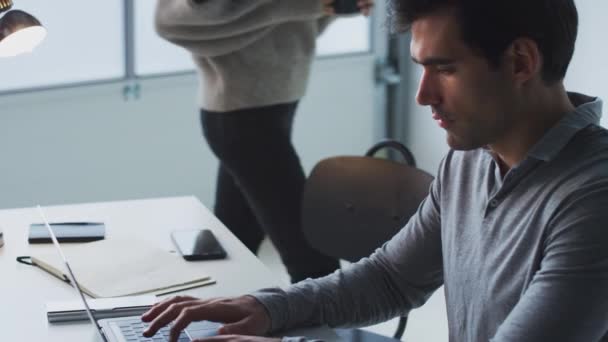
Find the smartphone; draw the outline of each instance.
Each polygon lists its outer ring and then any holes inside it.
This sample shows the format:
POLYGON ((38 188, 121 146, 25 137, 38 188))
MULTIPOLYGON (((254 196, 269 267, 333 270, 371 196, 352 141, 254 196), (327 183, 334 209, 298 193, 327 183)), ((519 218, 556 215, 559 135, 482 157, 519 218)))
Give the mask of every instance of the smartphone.
MULTIPOLYGON (((50 225, 57 238, 58 242, 89 242, 104 239, 105 235, 105 227, 104 223, 98 222, 64 222, 62 223, 51 223, 50 225)), ((35 223, 30 225, 28 238, 28 242, 32 244, 39 243, 51 243, 52 241, 45 224, 35 223)))
POLYGON ((201 230, 177 230, 172 232, 171 235, 172 240, 179 252, 185 260, 191 261, 200 260, 223 259, 228 255, 214 235, 212 231, 207 229, 203 229, 201 230))
POLYGON ((361 12, 358 6, 358 0, 334 0, 332 4, 334 8, 334 12, 337 14, 353 14, 361 12))

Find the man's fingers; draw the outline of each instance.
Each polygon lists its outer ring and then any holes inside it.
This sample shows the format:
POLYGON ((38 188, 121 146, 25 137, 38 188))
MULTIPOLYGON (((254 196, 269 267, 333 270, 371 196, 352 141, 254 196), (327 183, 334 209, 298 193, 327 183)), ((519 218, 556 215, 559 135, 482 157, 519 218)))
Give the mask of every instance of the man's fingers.
POLYGON ((282 338, 272 338, 256 336, 236 335, 219 335, 215 336, 212 336, 201 339, 194 340, 193 342, 280 342, 282 338))
POLYGON ((234 340, 238 337, 231 335, 215 335, 217 336, 212 336, 206 337, 203 339, 198 339, 191 341, 194 342, 224 342, 234 340))
MULTIPOLYGON (((193 305, 181 309, 181 313, 174 319, 173 324, 170 330, 170 342, 178 341, 177 340, 180 334, 192 321, 201 321, 206 320, 216 322, 229 322, 233 320, 233 311, 231 306, 219 301, 197 305, 193 305)), ((248 335, 256 333, 255 328, 248 324, 250 320, 245 319, 233 324, 227 324, 232 326, 233 329, 238 330, 238 332, 232 332, 229 334, 246 334, 248 335)), ((220 335, 222 333, 223 326, 220 330, 220 335)))
POLYGON ((206 300, 198 300, 192 297, 186 297, 172 298, 159 303, 141 318, 151 323, 143 335, 147 337, 153 336, 161 328, 173 322, 170 335, 170 341, 176 341, 180 334, 191 322, 205 320, 227 324, 223 329, 224 333, 250 335, 260 335, 266 332, 271 326, 265 310, 256 299, 245 296, 231 299, 217 298, 206 300))
POLYGON ((182 330, 184 330, 191 322, 201 320, 203 320, 196 316, 199 311, 204 311, 204 305, 199 305, 187 307, 182 310, 174 321, 172 326, 170 330, 170 342, 175 342, 177 341, 182 330))
MULTIPOLYGON (((223 299, 222 300, 210 301, 202 303, 196 303, 199 305, 192 305, 189 315, 194 315, 194 320, 201 321, 205 320, 209 321, 222 323, 227 322, 232 322, 242 317, 239 317, 240 313, 232 302, 228 302, 223 299)), ((191 316, 185 316, 186 319, 191 316)), ((177 324, 178 318, 174 324, 177 324)))
POLYGON ((161 328, 167 325, 177 317, 180 313, 186 306, 192 305, 197 302, 194 300, 186 301, 174 303, 169 304, 163 312, 153 319, 148 328, 143 334, 146 338, 154 335, 161 328))
POLYGON ((146 322, 150 322, 157 316, 161 313, 170 305, 174 303, 178 303, 180 302, 196 300, 194 297, 184 296, 174 296, 176 297, 171 297, 163 300, 157 303, 150 308, 147 312, 142 315, 142 321, 146 322))

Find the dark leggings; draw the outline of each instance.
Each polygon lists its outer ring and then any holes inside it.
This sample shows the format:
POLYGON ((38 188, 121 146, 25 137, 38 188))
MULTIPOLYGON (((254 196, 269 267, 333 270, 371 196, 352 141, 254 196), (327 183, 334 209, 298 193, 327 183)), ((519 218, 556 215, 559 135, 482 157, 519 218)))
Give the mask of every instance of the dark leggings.
POLYGON ((291 141, 292 126, 297 102, 225 112, 214 112, 201 110, 201 118, 204 134, 211 149, 220 160, 214 211, 216 216, 255 254, 266 234, 275 246, 293 282, 305 279, 309 277, 313 278, 329 274, 339 267, 338 261, 317 252, 306 241, 301 230, 300 217, 300 206, 305 177, 301 164, 291 141))

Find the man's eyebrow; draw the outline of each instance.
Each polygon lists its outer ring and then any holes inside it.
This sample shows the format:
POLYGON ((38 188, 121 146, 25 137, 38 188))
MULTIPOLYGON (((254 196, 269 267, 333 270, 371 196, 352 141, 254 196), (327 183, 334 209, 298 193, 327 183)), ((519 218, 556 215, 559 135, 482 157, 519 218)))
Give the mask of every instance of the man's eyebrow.
POLYGON ((417 64, 425 66, 453 64, 455 63, 455 59, 443 57, 430 57, 420 61, 415 58, 415 57, 411 56, 412 61, 417 64))

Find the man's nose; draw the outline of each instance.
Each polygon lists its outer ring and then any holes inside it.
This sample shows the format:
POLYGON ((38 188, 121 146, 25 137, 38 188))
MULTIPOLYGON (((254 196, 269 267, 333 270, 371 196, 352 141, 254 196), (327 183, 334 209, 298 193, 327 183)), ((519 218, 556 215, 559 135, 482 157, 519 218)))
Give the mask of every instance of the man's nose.
POLYGON ((419 105, 424 106, 437 104, 439 100, 438 91, 438 85, 434 82, 432 74, 430 74, 424 70, 420 78, 418 92, 417 90, 416 100, 419 105))

